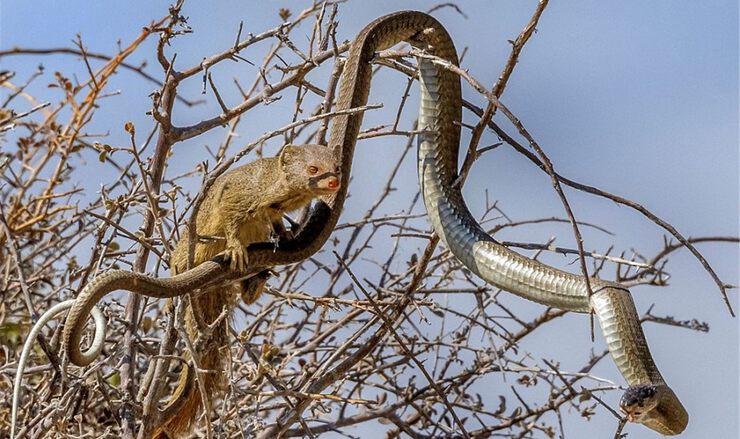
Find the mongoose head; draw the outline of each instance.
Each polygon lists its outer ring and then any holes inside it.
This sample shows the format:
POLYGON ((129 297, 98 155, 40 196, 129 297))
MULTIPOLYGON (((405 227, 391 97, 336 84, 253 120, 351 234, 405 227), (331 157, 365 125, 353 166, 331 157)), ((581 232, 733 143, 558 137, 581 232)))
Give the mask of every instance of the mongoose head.
POLYGON ((297 189, 306 190, 317 196, 331 194, 337 191, 340 186, 339 171, 339 164, 330 148, 320 145, 285 145, 280 153, 279 162, 288 182, 297 189))

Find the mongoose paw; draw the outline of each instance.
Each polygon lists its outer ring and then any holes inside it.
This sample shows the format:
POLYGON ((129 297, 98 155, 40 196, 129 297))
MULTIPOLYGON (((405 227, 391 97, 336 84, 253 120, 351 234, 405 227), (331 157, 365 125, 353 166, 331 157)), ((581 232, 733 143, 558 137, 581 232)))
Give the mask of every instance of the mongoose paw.
POLYGON ((235 245, 230 245, 225 249, 225 253, 230 259, 230 269, 237 272, 242 272, 246 271, 248 260, 248 258, 244 247, 240 243, 235 245))

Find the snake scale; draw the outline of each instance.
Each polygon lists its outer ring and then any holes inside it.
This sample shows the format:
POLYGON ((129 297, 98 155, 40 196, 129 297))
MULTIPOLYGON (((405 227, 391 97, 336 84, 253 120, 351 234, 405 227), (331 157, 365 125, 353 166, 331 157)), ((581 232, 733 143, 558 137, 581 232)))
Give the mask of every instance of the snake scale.
MULTIPOLYGON (((460 188, 456 184, 462 102, 459 76, 450 71, 438 68, 430 59, 420 58, 420 106, 418 126, 421 131, 418 149, 418 172, 426 210, 435 231, 448 248, 467 268, 492 285, 535 302, 571 311, 587 313, 593 310, 598 319, 612 357, 630 387, 622 398, 622 405, 628 412, 628 419, 639 422, 664 435, 680 434, 688 425, 688 414, 675 394, 666 384, 652 359, 631 294, 621 285, 595 278, 589 279, 594 294, 589 298, 585 277, 556 269, 512 251, 497 242, 485 232, 470 213, 462 197, 460 188)), ((422 26, 424 38, 420 47, 443 59, 457 65, 457 57, 453 42, 441 24, 430 16, 422 26)))
MULTIPOLYGON (((554 307, 584 313, 593 310, 599 321, 611 355, 629 386, 621 401, 629 420, 641 423, 664 435, 681 434, 688 422, 688 414, 674 393, 665 382, 652 359, 631 295, 625 287, 595 278, 589 279, 594 293, 589 300, 585 277, 558 270, 518 254, 499 244, 484 231, 469 212, 459 188, 452 183, 456 181, 462 105, 460 78, 455 73, 437 66, 430 59, 420 58, 420 92, 418 170, 424 203, 434 230, 449 249, 465 266, 490 284, 530 300, 554 307)), ((372 74, 371 63, 376 53, 403 41, 456 65, 458 61, 454 44, 444 27, 428 14, 412 11, 401 11, 377 19, 364 28, 353 42, 345 66, 336 107, 340 110, 362 106, 367 102, 372 74)), ((68 315, 63 334, 63 342, 71 361, 80 366, 90 364, 101 349, 102 343, 93 343, 86 352, 82 352, 80 343, 85 321, 95 305, 105 294, 119 288, 154 297, 174 297, 210 284, 243 277, 245 273, 230 273, 224 260, 216 258, 177 276, 160 278, 119 270, 112 270, 96 278, 83 289, 68 315)), ((329 144, 341 160, 341 189, 326 203, 318 202, 294 239, 251 245, 247 249, 251 273, 261 268, 298 262, 310 256, 323 246, 337 224, 347 193, 354 150, 362 119, 362 112, 334 117, 329 144)))

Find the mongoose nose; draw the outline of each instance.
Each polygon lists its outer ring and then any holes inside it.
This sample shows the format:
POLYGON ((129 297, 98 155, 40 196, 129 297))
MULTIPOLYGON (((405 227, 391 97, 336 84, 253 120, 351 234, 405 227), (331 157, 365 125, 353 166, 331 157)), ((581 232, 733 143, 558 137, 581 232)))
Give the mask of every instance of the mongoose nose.
POLYGON ((328 188, 333 189, 337 189, 339 186, 339 181, 337 177, 330 177, 327 182, 327 184, 328 188))

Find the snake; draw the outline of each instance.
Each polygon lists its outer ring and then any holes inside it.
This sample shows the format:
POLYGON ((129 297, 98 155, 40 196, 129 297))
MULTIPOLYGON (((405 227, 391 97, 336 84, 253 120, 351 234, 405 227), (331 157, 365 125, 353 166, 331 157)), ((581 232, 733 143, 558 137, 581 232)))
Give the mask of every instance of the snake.
MULTIPOLYGON (((418 61, 420 74, 420 95, 418 155, 418 174, 426 211, 435 232, 454 256, 467 268, 489 284, 529 300, 553 307, 581 313, 594 312, 598 319, 611 356, 629 386, 620 400, 620 407, 627 415, 628 420, 640 423, 664 435, 679 435, 688 425, 688 414, 673 390, 666 384, 651 355, 631 294, 627 288, 616 283, 577 275, 560 270, 519 254, 498 243, 474 219, 463 199, 460 187, 456 183, 462 107, 460 77, 454 72, 441 68, 429 59, 421 56, 418 61), (589 282, 594 294, 589 294, 589 282)), ((420 48, 445 61, 458 65, 454 43, 444 28, 433 17, 417 18, 424 22, 420 48)))
MULTIPOLYGON (((620 406, 629 421, 640 423, 664 435, 679 435, 688 425, 688 414, 678 398, 662 377, 652 357, 630 292, 625 286, 597 278, 588 278, 559 270, 519 254, 500 244, 483 230, 469 211, 456 182, 462 112, 461 81, 459 75, 438 65, 430 58, 418 57, 420 92, 418 151, 418 173, 424 204, 433 229, 442 242, 463 265, 491 285, 527 299, 549 306, 580 313, 594 313, 598 319, 611 356, 629 386, 620 400, 620 406), (589 295, 588 283, 594 293, 589 295)), ((404 41, 428 54, 458 66, 458 59, 454 43, 446 29, 432 15, 415 11, 401 11, 378 18, 366 26, 352 42, 345 64, 336 105, 337 110, 361 107, 367 103, 372 75, 372 65, 377 53, 404 41)), ((101 350, 94 341, 83 353, 80 341, 86 320, 98 301, 111 291, 122 289, 157 298, 175 297, 217 282, 226 282, 246 275, 228 270, 228 261, 219 256, 179 275, 163 278, 121 270, 111 270, 94 279, 83 288, 67 315, 63 333, 63 345, 72 363, 82 367, 92 362, 101 350)), ((329 143, 340 162, 340 189, 331 197, 316 203, 295 235, 275 242, 251 244, 247 248, 251 274, 265 267, 295 263, 310 257, 324 245, 337 223, 347 196, 354 151, 363 117, 363 112, 334 116, 329 143)))

